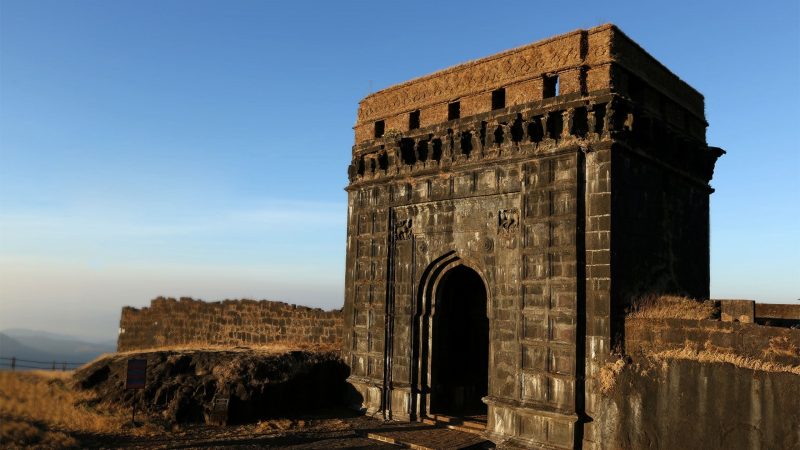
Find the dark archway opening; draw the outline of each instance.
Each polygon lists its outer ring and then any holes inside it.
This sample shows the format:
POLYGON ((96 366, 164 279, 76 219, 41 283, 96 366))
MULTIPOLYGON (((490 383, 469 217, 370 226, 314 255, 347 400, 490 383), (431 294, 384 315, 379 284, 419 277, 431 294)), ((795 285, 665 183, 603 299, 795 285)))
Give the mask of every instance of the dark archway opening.
POLYGON ((487 297, 485 285, 477 272, 461 264, 450 270, 442 277, 435 294, 435 304, 433 344, 431 363, 431 381, 432 386, 430 412, 434 414, 441 414, 453 416, 472 416, 485 415, 488 409, 481 399, 488 394, 488 380, 489 324, 487 316, 487 297))

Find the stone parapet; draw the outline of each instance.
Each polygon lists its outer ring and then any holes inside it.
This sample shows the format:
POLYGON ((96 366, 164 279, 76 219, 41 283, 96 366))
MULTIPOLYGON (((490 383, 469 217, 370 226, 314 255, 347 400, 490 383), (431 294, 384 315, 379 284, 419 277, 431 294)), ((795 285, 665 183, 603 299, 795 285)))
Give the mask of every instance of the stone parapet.
POLYGON ((762 359, 792 365, 800 365, 800 329, 770 327, 749 323, 705 320, 669 319, 635 319, 627 318, 625 322, 625 348, 628 353, 656 353, 668 350, 679 350, 687 347, 716 352, 725 352, 750 358, 762 359))
POLYGON ((228 300, 217 302, 206 302, 189 298, 176 299, 160 297, 152 300, 150 307, 141 308, 125 307, 122 311, 117 347, 118 351, 187 346, 256 346, 282 343, 294 345, 319 344, 339 347, 341 341, 343 320, 341 310, 325 311, 321 309, 294 305, 276 301, 228 300))
POLYGON ((732 322, 753 323, 755 318, 755 302, 751 300, 719 300, 720 304, 721 320, 727 322, 732 322))
POLYGON ((651 97, 652 109, 674 109, 675 120, 696 122, 703 135, 705 125, 703 96, 671 72, 613 25, 604 25, 587 30, 578 30, 459 65, 383 89, 366 97, 360 103, 355 130, 356 144, 376 138, 374 123, 380 120, 385 128, 402 132, 411 130, 412 122, 424 126, 449 121, 448 104, 455 101, 460 102, 460 118, 491 111, 493 90, 504 89, 504 102, 507 107, 541 100, 550 96, 547 86, 548 80, 558 80, 557 95, 585 94, 610 89, 632 97, 644 95, 651 97), (409 121, 411 113, 415 114, 416 121, 409 121), (647 87, 646 92, 638 87, 647 87))

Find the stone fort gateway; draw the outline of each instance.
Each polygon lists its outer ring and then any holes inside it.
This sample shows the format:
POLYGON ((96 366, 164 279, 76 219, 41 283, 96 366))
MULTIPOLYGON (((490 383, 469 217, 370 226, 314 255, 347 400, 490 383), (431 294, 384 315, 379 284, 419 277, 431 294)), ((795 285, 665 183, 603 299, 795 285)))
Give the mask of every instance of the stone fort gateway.
POLYGON ((703 97, 611 25, 570 33, 458 66, 376 92, 360 102, 350 171, 344 343, 352 369, 351 382, 359 389, 369 410, 386 409, 392 418, 410 420, 433 415, 488 415, 487 432, 566 445, 574 439, 583 412, 591 416, 594 393, 584 381, 602 367, 621 337, 623 308, 640 295, 655 291, 709 298, 709 183, 716 160, 724 151, 706 144, 703 97))
MULTIPOLYGON (((707 144, 703 97, 611 24, 579 30, 446 69, 370 94, 359 103, 349 175, 344 308, 330 313, 287 305, 260 306, 255 302, 227 302, 211 307, 194 302, 157 299, 151 308, 123 310, 120 350, 194 341, 241 345, 287 340, 340 344, 355 394, 354 407, 397 421, 453 420, 478 423, 491 440, 545 448, 630 448, 699 445, 703 448, 789 448, 800 443, 797 374, 681 360, 669 366, 625 375, 625 388, 610 397, 601 380, 622 354, 696 345, 762 358, 775 341, 800 347, 800 330, 781 325, 800 323, 798 308, 755 304, 750 301, 722 301, 722 321, 628 317, 636 301, 651 294, 709 299, 709 185, 717 159, 726 152, 707 144), (159 314, 175 320, 151 325, 159 314), (642 417, 642 411, 659 411, 658 417, 642 417)), ((799 353, 788 360, 774 360, 800 369, 799 353)))

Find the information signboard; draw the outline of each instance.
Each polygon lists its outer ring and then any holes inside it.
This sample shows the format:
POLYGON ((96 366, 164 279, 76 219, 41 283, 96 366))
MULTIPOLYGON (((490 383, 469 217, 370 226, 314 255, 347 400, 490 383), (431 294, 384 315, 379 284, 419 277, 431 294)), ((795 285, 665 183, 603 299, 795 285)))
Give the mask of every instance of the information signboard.
POLYGON ((147 359, 129 359, 128 362, 127 370, 126 389, 145 389, 146 377, 147 359))

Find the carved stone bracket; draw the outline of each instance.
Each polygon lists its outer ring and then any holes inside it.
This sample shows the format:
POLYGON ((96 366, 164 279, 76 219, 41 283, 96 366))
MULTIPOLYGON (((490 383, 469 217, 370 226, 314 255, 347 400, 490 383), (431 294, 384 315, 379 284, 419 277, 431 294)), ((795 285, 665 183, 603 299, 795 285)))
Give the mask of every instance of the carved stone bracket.
POLYGON ((517 230, 519 226, 519 210, 515 208, 510 209, 506 209, 498 211, 498 233, 502 234, 507 233, 511 233, 517 230))
POLYGON ((395 240, 404 240, 412 238, 412 219, 404 219, 402 220, 398 220, 395 226, 394 235, 395 233, 395 240))

